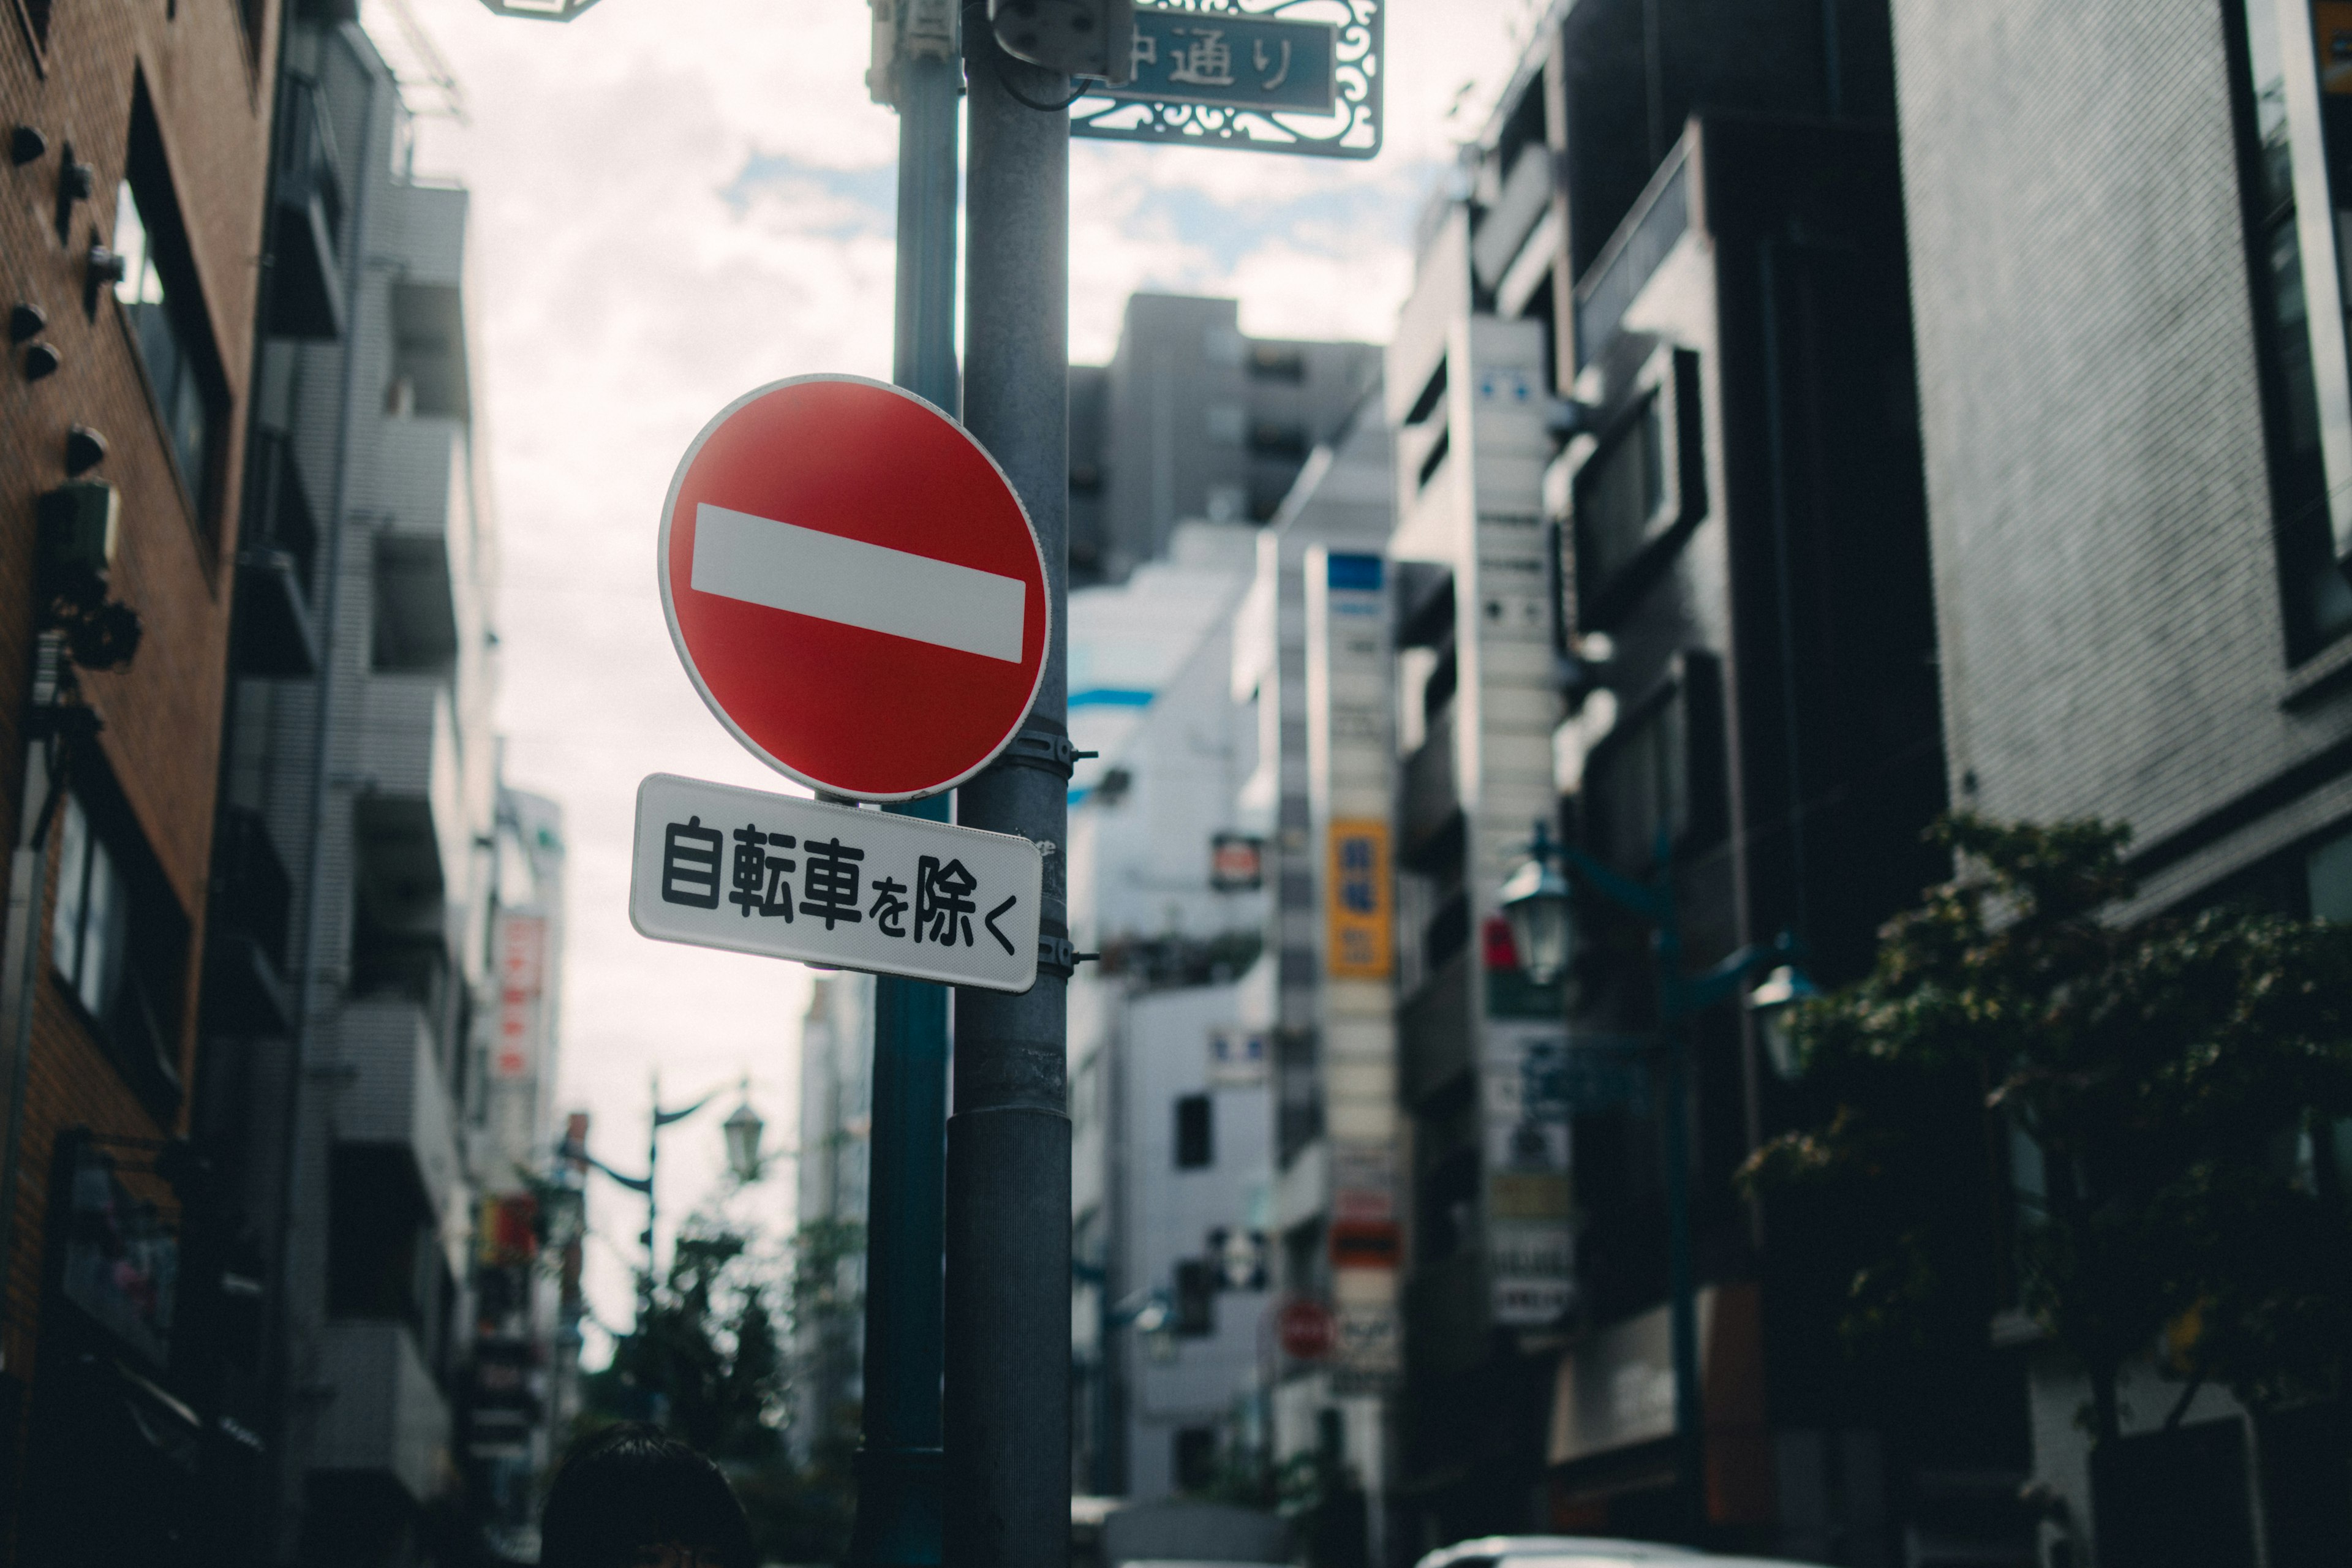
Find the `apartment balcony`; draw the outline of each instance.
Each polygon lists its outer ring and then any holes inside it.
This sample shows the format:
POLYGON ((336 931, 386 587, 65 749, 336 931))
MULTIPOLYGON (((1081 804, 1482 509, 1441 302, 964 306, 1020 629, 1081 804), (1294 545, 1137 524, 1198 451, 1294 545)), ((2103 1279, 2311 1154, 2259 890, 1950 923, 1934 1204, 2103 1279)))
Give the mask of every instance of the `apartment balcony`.
POLYGON ((314 514, 286 431, 257 426, 253 433, 252 476, 237 555, 235 666, 240 674, 280 678, 310 677, 319 668, 319 636, 310 595, 318 539, 314 514))
POLYGON ((390 923, 404 929, 425 927, 428 904, 435 915, 447 888, 464 886, 463 869, 473 840, 467 820, 463 767, 455 710, 446 679, 379 675, 365 683, 360 703, 358 770, 364 783, 356 815, 363 900, 374 888, 392 896, 404 909, 390 923))
POLYGON ((259 812, 231 805, 221 813, 214 847, 203 1002, 205 1027, 246 1035, 277 1034, 291 1027, 294 1012, 286 973, 293 885, 259 812))
POLYGON ((426 412, 415 379, 396 379, 392 392, 397 409, 375 431, 380 461, 367 502, 385 518, 372 542, 372 669, 376 675, 452 677, 473 613, 468 611, 469 567, 476 551, 467 429, 453 417, 426 412))
POLYGON ((1575 286, 1572 301, 1578 369, 1592 363, 1614 338, 1637 297, 1692 227, 1697 187, 1692 174, 1691 142, 1686 136, 1670 152, 1612 238, 1575 286))
POLYGON ((344 204, 331 129, 331 115, 320 88, 315 82, 290 80, 283 109, 274 205, 270 217, 270 273, 268 291, 268 330, 274 336, 330 341, 342 337, 348 320, 339 243, 344 204))
POLYGON ((322 1400, 309 1463, 313 1470, 380 1477, 393 1480, 412 1503, 421 1504, 434 1495, 438 1476, 446 1466, 450 1435, 450 1411, 406 1324, 393 1321, 337 1320, 327 1322, 320 1349, 318 1377, 322 1400))
POLYGON ((1547 242, 1556 243, 1552 205, 1554 178, 1553 159, 1549 149, 1539 139, 1520 148, 1496 197, 1477 219, 1471 242, 1472 266, 1480 287, 1496 295, 1507 312, 1516 313, 1538 285, 1533 279, 1513 288, 1526 273, 1548 262, 1547 242), (1537 256, 1534 265, 1525 265, 1531 251, 1537 256))
POLYGON ((404 1152, 423 1198, 433 1214, 446 1214, 461 1175, 454 1103, 442 1068, 437 1029, 422 1004, 404 994, 376 994, 348 1003, 341 1012, 341 1058, 346 1076, 336 1100, 335 1131, 338 1142, 394 1148, 404 1152))
POLYGON ((1398 1047, 1401 1089, 1405 1104, 1415 1105, 1472 1068, 1471 960, 1466 949, 1457 949, 1449 960, 1433 971, 1422 986, 1401 1005, 1398 1018, 1398 1047))
POLYGON ((1406 759, 1402 773, 1401 818, 1402 859, 1416 867, 1427 858, 1442 835, 1459 815, 1460 801, 1457 788, 1454 740, 1455 706, 1449 702, 1430 720, 1425 741, 1406 759))

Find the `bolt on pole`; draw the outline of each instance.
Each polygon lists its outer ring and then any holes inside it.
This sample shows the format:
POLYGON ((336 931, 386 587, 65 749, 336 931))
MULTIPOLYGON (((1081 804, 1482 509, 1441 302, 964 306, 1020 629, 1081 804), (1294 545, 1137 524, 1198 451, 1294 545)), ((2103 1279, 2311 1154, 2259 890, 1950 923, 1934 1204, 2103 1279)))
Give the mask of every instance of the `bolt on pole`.
POLYGON ((1069 1335, 1071 1129, 1065 1102, 1068 948, 1065 843, 1070 751, 1066 731, 1068 142, 1068 77, 1008 58, 997 45, 983 5, 964 9, 968 113, 965 423, 998 460, 1027 508, 1045 554, 1052 621, 1045 673, 1026 727, 997 763, 958 791, 958 820, 968 826, 1022 835, 1047 847, 1042 928, 1047 953, 1033 989, 1018 996, 962 990, 956 995, 952 1111, 948 1124, 946 1227, 945 1561, 950 1568, 1059 1568, 1068 1560, 1070 1475, 1069 1335))
MULTIPOLYGON (((854 1568, 929 1568, 941 1562, 941 1430, 944 1158, 948 1058, 948 989, 939 984, 883 975, 876 983, 862 1442, 857 1459, 857 1505, 848 1558, 854 1568)), ((878 0, 877 14, 889 13, 889 37, 877 38, 876 96, 894 101, 900 116, 894 381, 952 415, 958 408, 955 322, 960 65, 956 56, 954 0, 878 0)), ((948 795, 885 808, 899 815, 947 821, 948 795)))

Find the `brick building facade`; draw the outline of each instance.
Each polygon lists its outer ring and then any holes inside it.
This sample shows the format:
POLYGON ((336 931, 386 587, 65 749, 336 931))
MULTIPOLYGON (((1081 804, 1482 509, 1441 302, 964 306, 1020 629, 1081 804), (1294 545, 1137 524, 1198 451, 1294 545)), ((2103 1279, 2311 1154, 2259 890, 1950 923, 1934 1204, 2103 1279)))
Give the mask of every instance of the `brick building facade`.
POLYGON ((30 1555, 47 1531, 70 1519, 79 1550, 109 1561, 139 1560, 175 1531, 172 1445, 197 1440, 169 1367, 179 1193, 171 1142, 185 1124, 213 819, 260 241, 271 140, 275 8, 264 5, 99 6, 12 0, 0 20, 0 100, 10 132, 0 230, 10 319, 9 363, 0 380, 0 801, 14 845, 0 984, 0 1226, 5 1226, 5 1328, 0 1328, 0 1468, 9 1531, 30 1555), (144 635, 122 659, 124 618, 110 603, 134 610, 144 635))

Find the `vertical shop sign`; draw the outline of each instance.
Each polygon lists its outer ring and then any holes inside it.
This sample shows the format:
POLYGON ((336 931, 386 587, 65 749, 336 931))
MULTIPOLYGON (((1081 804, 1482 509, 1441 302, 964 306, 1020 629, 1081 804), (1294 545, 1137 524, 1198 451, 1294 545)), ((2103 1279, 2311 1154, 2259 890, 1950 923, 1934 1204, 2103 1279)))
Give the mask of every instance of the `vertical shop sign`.
POLYGON ((1376 819, 1333 820, 1328 830, 1327 969, 1332 978, 1385 980, 1391 972, 1393 940, 1393 887, 1388 823, 1376 819))
POLYGON ((542 999, 547 921, 543 916, 511 914, 500 916, 498 942, 499 993, 497 1039, 491 1068, 495 1079, 510 1081, 529 1078, 536 1069, 538 1021, 542 999))
POLYGON ((1490 1021, 1484 1078, 1487 1204, 1493 1315, 1498 1326, 1533 1329, 1556 1325, 1574 1303, 1571 1164, 1567 1108, 1558 1096, 1569 1049, 1561 1025, 1490 1021))

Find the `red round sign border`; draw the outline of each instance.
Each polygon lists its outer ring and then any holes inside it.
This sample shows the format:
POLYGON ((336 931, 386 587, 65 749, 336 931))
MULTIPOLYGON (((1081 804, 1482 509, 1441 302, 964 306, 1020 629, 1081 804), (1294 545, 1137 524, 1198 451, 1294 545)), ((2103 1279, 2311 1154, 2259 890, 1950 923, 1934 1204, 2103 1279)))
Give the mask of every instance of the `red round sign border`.
POLYGON ((893 384, 847 373, 814 373, 767 383, 737 397, 705 423, 680 458, 667 490, 656 542, 657 589, 669 637, 689 681, 716 721, 750 752, 771 768, 827 797, 885 805, 926 799, 953 790, 991 766, 1027 723, 1051 660, 1055 626, 1051 573, 1033 517, 1001 464, 959 419, 921 396, 893 384), (1044 583, 1044 648, 1030 689, 1010 728, 980 761, 948 781, 919 790, 892 794, 846 789, 814 778, 781 761, 747 735, 709 690, 688 647, 677 616, 673 594, 670 544, 677 503, 687 478, 705 445, 739 410, 770 395, 787 388, 823 383, 841 383, 888 392, 938 416, 978 454, 1003 484, 1024 524, 1044 583))

